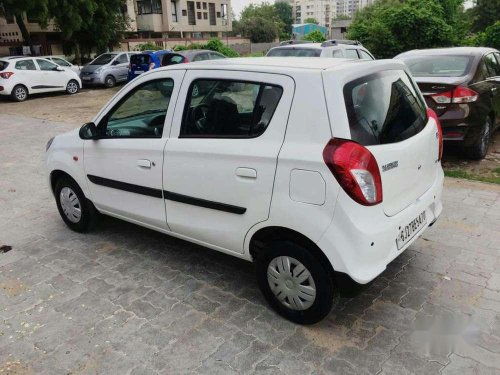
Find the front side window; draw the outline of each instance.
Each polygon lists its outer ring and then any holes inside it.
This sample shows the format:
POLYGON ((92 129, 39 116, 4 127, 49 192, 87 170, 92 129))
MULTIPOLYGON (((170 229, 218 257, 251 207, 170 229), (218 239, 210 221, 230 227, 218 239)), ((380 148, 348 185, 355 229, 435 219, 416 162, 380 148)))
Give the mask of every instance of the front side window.
POLYGON ((344 95, 348 116, 352 140, 366 146, 399 142, 414 136, 424 128, 427 121, 426 107, 408 76, 404 71, 396 70, 388 70, 355 80, 344 87, 344 95))
POLYGON ((91 62, 90 61, 89 65, 105 65, 111 62, 116 56, 116 54, 106 53, 99 56, 91 62))
POLYGON ((128 58, 126 54, 122 54, 117 57, 116 61, 120 64, 128 63, 128 58))
POLYGON ((361 59, 368 60, 373 60, 373 57, 365 51, 360 49, 360 50, 357 51, 360 53, 361 59))
POLYGON ((137 87, 130 93, 114 108, 108 114, 100 125, 100 131, 104 138, 161 138, 165 120, 174 85, 173 79, 162 79, 148 82, 137 87))
POLYGON ((213 60, 225 59, 225 56, 222 55, 218 53, 212 52, 210 54, 210 59, 213 60))
POLYGON ((50 71, 55 70, 57 69, 57 65, 53 63, 46 60, 38 59, 37 58, 37 62, 39 66, 42 71, 50 71))
POLYGON ((209 58, 209 54, 207 53, 200 53, 196 55, 192 60, 194 62, 208 60, 209 58))
POLYGON ((15 67, 18 70, 36 70, 36 67, 33 61, 34 60, 28 59, 30 60, 23 60, 16 62, 15 67))
POLYGON ((353 59, 359 59, 358 53, 357 53, 356 49, 347 49, 345 50, 346 58, 353 59))
POLYGON ((195 80, 191 85, 186 105, 180 137, 203 138, 252 138, 263 134, 270 122, 281 97, 283 89, 277 86, 265 84, 226 80, 207 80, 195 80))
POLYGON ((52 60, 57 64, 60 66, 70 67, 72 65, 70 64, 66 61, 60 58, 53 58, 52 60))

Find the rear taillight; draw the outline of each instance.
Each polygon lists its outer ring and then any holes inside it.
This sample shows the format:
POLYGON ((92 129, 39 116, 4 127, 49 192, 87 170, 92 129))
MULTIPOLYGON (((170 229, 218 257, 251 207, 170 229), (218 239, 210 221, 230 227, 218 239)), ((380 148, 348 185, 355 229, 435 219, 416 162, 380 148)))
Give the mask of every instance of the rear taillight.
POLYGON ((0 91, 4 91, 4 87, 2 86, 0 86, 0 91))
POLYGON ((149 66, 149 70, 153 70, 155 67, 155 63, 150 63, 149 66))
POLYGON ((13 75, 15 74, 12 72, 2 72, 1 74, 0 72, 0 77, 4 79, 8 79, 13 75))
POLYGON ((428 117, 434 119, 436 124, 437 130, 437 135, 439 144, 438 159, 439 160, 443 159, 442 158, 443 152, 443 135, 441 126, 437 115, 433 109, 429 108, 428 107, 427 112, 428 117))
POLYGON ((367 149, 354 141, 334 138, 330 140, 324 149, 323 154, 324 161, 345 192, 354 200, 359 203, 366 206, 370 206, 378 204, 382 202, 382 184, 380 172, 377 162, 371 152, 367 149))
POLYGON ((183 62, 184 63, 189 63, 190 62, 188 58, 186 57, 184 57, 183 62))
POLYGON ((439 104, 462 103, 469 103, 477 101, 479 94, 471 89, 461 86, 457 86, 453 91, 449 91, 440 93, 431 96, 435 102, 439 104))

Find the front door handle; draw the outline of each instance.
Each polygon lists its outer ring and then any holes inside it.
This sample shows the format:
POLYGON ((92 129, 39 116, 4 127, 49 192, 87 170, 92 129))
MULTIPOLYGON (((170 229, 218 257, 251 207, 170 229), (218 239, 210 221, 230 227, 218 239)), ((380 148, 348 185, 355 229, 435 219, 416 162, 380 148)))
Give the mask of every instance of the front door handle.
POLYGON ((152 164, 150 160, 144 159, 140 159, 138 160, 137 161, 137 165, 142 168, 149 169, 150 169, 152 164))
POLYGON ((255 169, 249 168, 245 168, 241 167, 236 169, 236 175, 239 177, 252 179, 256 179, 257 177, 257 172, 255 169))

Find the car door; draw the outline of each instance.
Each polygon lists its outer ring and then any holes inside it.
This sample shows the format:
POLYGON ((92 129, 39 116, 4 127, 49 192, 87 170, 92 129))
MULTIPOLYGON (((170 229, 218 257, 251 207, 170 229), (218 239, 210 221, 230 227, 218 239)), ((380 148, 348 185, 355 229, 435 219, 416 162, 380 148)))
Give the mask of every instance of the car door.
POLYGON ((492 101, 493 109, 496 115, 495 118, 495 126, 500 125, 500 91, 499 84, 493 81, 493 78, 500 77, 500 64, 497 60, 494 53, 490 53, 485 56, 484 60, 488 71, 488 78, 491 79, 488 83, 489 94, 491 95, 492 101))
POLYGON ((20 76, 18 82, 25 85, 29 90, 31 92, 42 92, 38 87, 42 85, 43 79, 42 77, 43 73, 39 70, 35 64, 33 59, 27 58, 28 59, 17 60, 14 67, 20 76))
POLYGON ((67 76, 64 71, 58 70, 59 67, 56 64, 45 59, 35 59, 36 62, 41 72, 41 83, 39 86, 40 89, 46 91, 57 91, 66 89, 67 80, 67 76))
POLYGON ((294 90, 294 81, 285 75, 211 70, 188 70, 181 90, 170 137, 165 149, 163 181, 168 224, 173 232, 219 249, 242 253, 245 235, 252 226, 268 218, 278 154, 283 141, 294 90), (194 96, 192 89, 196 86, 206 87, 201 94, 194 96))
POLYGON ((112 69, 113 74, 117 79, 117 81, 122 81, 127 80, 128 73, 128 69, 129 61, 128 54, 124 53, 118 55, 112 63, 112 69))
POLYGON ((184 71, 178 70, 151 75, 146 80, 138 78, 134 86, 117 96, 96 119, 99 140, 86 140, 84 145, 85 171, 93 203, 102 212, 155 228, 167 229, 165 207, 163 202, 162 177, 163 151, 168 138, 175 102, 184 71))

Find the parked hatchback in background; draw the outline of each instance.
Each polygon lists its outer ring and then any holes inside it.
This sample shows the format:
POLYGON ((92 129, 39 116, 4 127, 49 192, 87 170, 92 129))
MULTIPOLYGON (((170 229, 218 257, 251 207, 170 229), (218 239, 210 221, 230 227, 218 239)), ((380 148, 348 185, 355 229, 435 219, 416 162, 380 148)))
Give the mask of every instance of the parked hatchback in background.
POLYGON ((337 272, 345 273, 358 283, 367 283, 376 277, 440 216, 442 209, 441 196, 444 177, 440 161, 442 146, 436 114, 426 108, 424 100, 404 64, 396 61, 354 62, 341 59, 277 58, 246 58, 173 65, 143 74, 118 93, 91 122, 80 129, 52 138, 47 145, 48 181, 62 219, 73 230, 82 232, 88 230, 98 211, 244 259, 255 262, 259 286, 270 305, 286 318, 301 324, 315 323, 325 317, 338 300, 337 272), (209 89, 197 96, 192 95, 194 87, 201 84, 209 89))
POLYGON ((145 51, 131 56, 130 61, 128 73, 128 82, 135 78, 139 75, 150 70, 156 69, 162 66, 162 61, 163 57, 172 53, 172 50, 161 50, 157 51, 145 51))
POLYGON ((70 62, 63 58, 59 56, 45 56, 42 58, 44 58, 56 64, 61 67, 69 69, 73 71, 78 74, 80 74, 81 68, 83 67, 76 65, 70 63, 70 62))
POLYGON ((266 55, 266 57, 315 57, 338 58, 342 58, 368 60, 375 60, 372 54, 357 41, 345 40, 329 40, 322 43, 313 43, 306 41, 298 41, 293 40, 280 43, 280 46, 270 49, 266 55))
POLYGON ((33 94, 61 91, 65 91, 69 94, 76 94, 81 87, 81 81, 77 74, 71 70, 65 69, 46 59, 42 58, 20 57, 10 57, 0 59, 0 95, 9 96, 15 101, 23 101, 33 94))
POLYGON ((122 53, 106 53, 102 54, 96 58, 87 65, 82 68, 80 76, 84 85, 103 85, 109 88, 114 87, 119 82, 127 81, 129 67, 130 57, 137 53, 126 52, 122 53))
POLYGON ((421 50, 414 50, 400 54, 395 58, 405 62, 418 84, 426 100, 428 106, 436 111, 442 126, 444 141, 460 142, 467 156, 473 159, 483 159, 486 155, 493 132, 500 126, 500 53, 496 49, 475 47, 449 48, 421 50))

